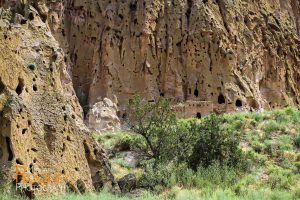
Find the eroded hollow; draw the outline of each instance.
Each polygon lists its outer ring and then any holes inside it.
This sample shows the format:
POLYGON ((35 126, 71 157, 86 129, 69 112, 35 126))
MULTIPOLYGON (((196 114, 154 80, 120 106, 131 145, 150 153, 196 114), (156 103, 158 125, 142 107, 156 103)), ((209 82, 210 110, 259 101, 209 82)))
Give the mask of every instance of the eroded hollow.
POLYGON ((98 190, 103 187, 104 184, 103 184, 101 176, 99 170, 100 167, 101 169, 101 163, 99 163, 99 161, 93 159, 91 155, 92 152, 96 152, 91 150, 89 146, 85 140, 83 143, 83 144, 85 152, 85 155, 88 162, 88 165, 90 169, 92 179, 92 183, 96 190, 98 190))
POLYGON ((11 147, 11 141, 9 137, 6 137, 5 140, 6 140, 6 144, 8 155, 8 161, 12 161, 13 159, 13 153, 11 147))
POLYGON ((18 79, 19 82, 17 87, 16 90, 15 90, 18 95, 21 95, 23 91, 24 87, 24 80, 21 78, 18 79))
POLYGON ((5 86, 0 77, 0 94, 4 92, 5 88, 5 86))
POLYGON ((78 189, 81 194, 85 193, 86 191, 86 186, 84 182, 80 179, 78 180, 77 180, 76 184, 78 189))
POLYGON ((201 113, 199 112, 196 114, 196 118, 201 119, 202 117, 201 113))
POLYGON ((194 96, 197 97, 199 96, 199 92, 197 88, 194 90, 194 96))
POLYGON ((34 15, 31 11, 28 16, 28 19, 32 21, 33 19, 34 21, 34 15))
POLYGON ((221 104, 225 104, 226 102, 225 98, 221 93, 218 97, 218 103, 221 104))
POLYGON ((236 99, 236 104, 235 102, 236 107, 242 107, 243 105, 242 101, 238 99, 237 101, 236 99))

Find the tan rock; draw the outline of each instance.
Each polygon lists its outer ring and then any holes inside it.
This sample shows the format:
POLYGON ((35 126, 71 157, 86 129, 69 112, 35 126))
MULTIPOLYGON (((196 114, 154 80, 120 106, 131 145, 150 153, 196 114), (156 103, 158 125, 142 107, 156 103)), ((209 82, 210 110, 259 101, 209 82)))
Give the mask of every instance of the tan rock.
POLYGON ((35 7, 25 4, 22 10, 11 10, 0 7, 0 149, 1 185, 9 189, 15 190, 20 183, 30 187, 22 192, 31 197, 46 194, 57 194, 64 193, 67 187, 78 193, 89 192, 105 185, 112 187, 114 182, 109 163, 102 148, 92 138, 88 129, 83 122, 81 109, 72 86, 71 79, 66 69, 63 51, 53 36, 49 27, 44 23, 35 7), (26 21, 15 21, 15 11, 26 21))
MULTIPOLYGON (((113 94, 118 97, 121 114, 126 112, 125 107, 127 100, 134 94, 138 94, 150 101, 154 100, 161 95, 170 99, 174 105, 180 103, 189 106, 188 101, 211 102, 216 112, 243 110, 259 110, 299 104, 300 66, 299 50, 300 40, 300 17, 299 0, 261 0, 257 1, 229 0, 211 0, 203 1, 181 0, 166 1, 160 0, 126 1, 104 1, 77 0, 71 5, 66 1, 52 1, 47 3, 54 21, 48 21, 56 37, 70 58, 68 64, 72 72, 75 91, 85 94, 89 100, 82 105, 92 105, 96 103, 98 98, 112 98, 113 94)), ((194 116, 199 112, 207 113, 207 106, 187 113, 179 113, 179 115, 194 116)))
POLYGON ((90 129, 98 132, 105 131, 116 131, 120 130, 120 121, 117 115, 118 110, 117 105, 107 98, 104 98, 104 100, 96 103, 92 107, 89 112, 87 117, 88 119, 88 125, 90 129))

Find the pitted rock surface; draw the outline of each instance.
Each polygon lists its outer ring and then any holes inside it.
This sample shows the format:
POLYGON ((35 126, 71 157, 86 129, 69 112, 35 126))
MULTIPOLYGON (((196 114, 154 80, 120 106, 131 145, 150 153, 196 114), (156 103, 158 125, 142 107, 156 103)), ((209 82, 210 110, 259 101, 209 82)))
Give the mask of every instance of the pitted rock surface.
POLYGON ((119 116, 126 116, 126 102, 136 93, 150 101, 155 101, 160 95, 169 99, 178 115, 182 117, 200 117, 213 111, 219 113, 240 110, 257 110, 281 107, 288 105, 300 105, 300 15, 299 0, 122 0, 0 0, 0 6, 0 144, 0 159, 7 183, 15 180, 14 169, 17 164, 34 166, 35 169, 51 169, 65 173, 64 183, 77 192, 90 191, 113 182, 109 164, 101 147, 92 140, 90 133, 83 122, 83 113, 86 118, 89 111, 100 99, 117 97, 118 101, 119 116))
POLYGON ((67 187, 77 193, 93 191, 106 185, 112 187, 114 183, 113 175, 111 174, 109 162, 102 148, 92 138, 88 128, 83 124, 82 111, 74 91, 71 78, 66 68, 64 51, 54 37, 47 23, 44 23, 47 11, 28 3, 22 4, 17 1, 9 1, 4 4, 1 0, 0 17, 0 147, 1 187, 13 190, 17 189, 15 185, 25 180, 16 177, 16 167, 29 168, 26 177, 42 177, 52 173, 58 174, 58 181, 34 178, 31 186, 43 188, 52 182, 62 187, 52 187, 46 190, 34 190, 30 187, 25 193, 29 198, 46 194, 59 194, 64 193, 67 187), (41 11, 46 12, 43 18, 41 11))
POLYGON ((211 111, 220 112, 229 112, 237 110, 254 110, 267 109, 299 104, 300 100, 299 86, 300 82, 300 47, 300 12, 298 0, 259 0, 255 1, 243 0, 129 0, 122 1, 109 0, 76 0, 72 1, 52 1, 48 4, 50 16, 49 23, 56 37, 69 57, 68 65, 72 72, 74 87, 77 94, 85 94, 87 100, 80 103, 84 105, 92 105, 96 103, 98 98, 117 96, 121 115, 125 112, 125 102, 135 94, 141 95, 151 102, 161 95, 170 99, 174 105, 181 104, 187 109, 177 109, 180 116, 194 116, 198 113, 205 114, 211 111))

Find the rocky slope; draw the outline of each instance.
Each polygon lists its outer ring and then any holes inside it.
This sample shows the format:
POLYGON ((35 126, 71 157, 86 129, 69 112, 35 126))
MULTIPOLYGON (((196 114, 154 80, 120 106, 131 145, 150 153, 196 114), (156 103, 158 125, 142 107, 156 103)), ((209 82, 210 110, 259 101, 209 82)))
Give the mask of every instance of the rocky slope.
POLYGON ((28 2, 24 4, 18 4, 14 1, 1 2, 0 15, 0 144, 1 186, 8 189, 13 186, 14 191, 16 187, 19 192, 24 192, 27 196, 32 197, 46 193, 53 194, 62 193, 68 188, 77 193, 92 191, 105 185, 112 186, 114 181, 110 169, 110 165, 103 150, 91 137, 89 131, 83 123, 81 109, 72 86, 71 79, 66 70, 63 50, 53 36, 40 11, 39 7, 28 2))

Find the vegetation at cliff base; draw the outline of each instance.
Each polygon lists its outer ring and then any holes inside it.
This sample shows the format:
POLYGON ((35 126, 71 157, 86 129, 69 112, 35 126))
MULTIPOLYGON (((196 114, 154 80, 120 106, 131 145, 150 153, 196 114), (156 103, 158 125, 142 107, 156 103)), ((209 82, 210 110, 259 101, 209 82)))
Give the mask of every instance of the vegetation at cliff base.
MULTIPOLYGON (((145 188, 152 192, 165 198, 177 199, 179 198, 188 199, 189 194, 197 195, 200 199, 214 199, 217 193, 228 199, 300 199, 300 169, 299 165, 300 157, 299 141, 300 129, 300 113, 298 109, 290 107, 283 109, 261 112, 246 112, 226 114, 217 116, 213 114, 202 119, 193 119, 179 120, 173 117, 173 113, 169 111, 169 106, 163 98, 155 103, 142 102, 138 96, 129 103, 131 112, 128 116, 128 123, 132 132, 123 133, 108 133, 99 137, 99 141, 106 141, 102 138, 112 137, 111 146, 106 146, 107 149, 115 149, 114 144, 128 146, 128 150, 143 152, 144 158, 140 160, 137 179, 138 187, 145 188), (182 191, 186 191, 186 198, 182 196, 182 191), (162 121, 159 117, 163 117, 168 120, 162 121), (156 151, 160 153, 154 157, 156 151)), ((115 174, 135 173, 136 168, 132 168, 121 162, 114 162, 115 174)))
MULTIPOLYGON (((89 200, 96 199, 116 199, 120 200, 135 199, 173 199, 177 200, 196 199, 213 199, 278 200, 293 200, 300 199, 300 113, 298 109, 290 107, 283 109, 261 112, 245 112, 217 115, 213 114, 202 119, 177 119, 166 100, 161 99, 154 103, 145 102, 137 96, 128 103, 129 112, 127 116, 127 130, 118 132, 98 134, 94 134, 94 139, 103 144, 112 163, 112 169, 117 181, 121 181, 127 174, 134 174, 134 184, 125 185, 122 189, 123 193, 112 194, 106 189, 95 194, 86 194, 82 195, 68 194, 62 196, 47 198, 47 200, 74 199, 85 199, 89 200)), ((2 195, 1 200, 9 200, 14 198, 2 195)))

